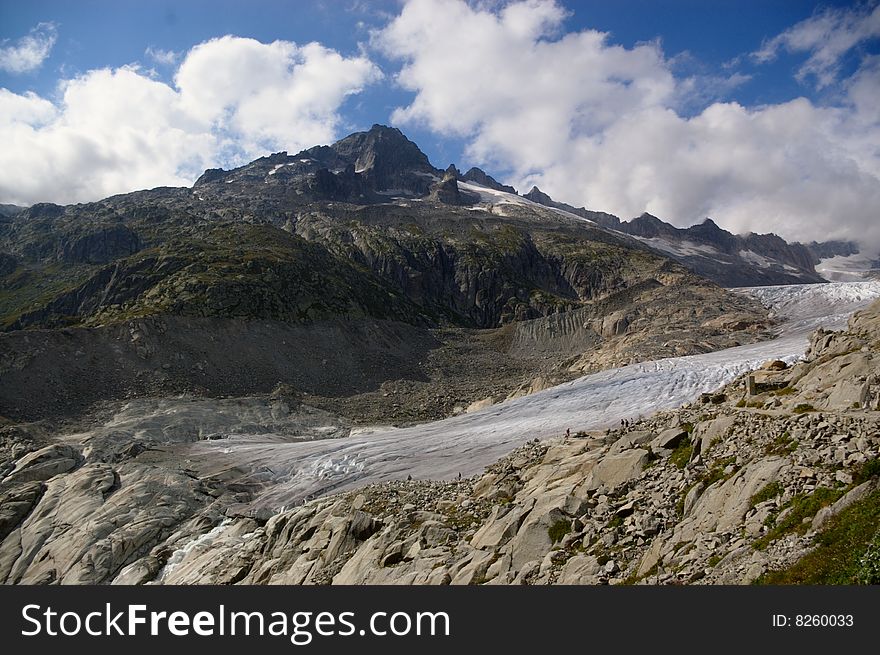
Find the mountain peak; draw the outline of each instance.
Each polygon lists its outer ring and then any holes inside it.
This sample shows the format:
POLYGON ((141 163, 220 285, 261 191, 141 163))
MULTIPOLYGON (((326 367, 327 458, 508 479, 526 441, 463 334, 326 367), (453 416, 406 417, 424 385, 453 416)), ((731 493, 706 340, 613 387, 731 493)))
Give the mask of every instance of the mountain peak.
POLYGON ((374 123, 368 132, 373 133, 391 133, 399 135, 404 136, 402 132, 397 128, 378 123, 374 123))
POLYGON ((626 231, 631 234, 646 238, 652 238, 660 236, 676 236, 677 230, 675 227, 663 221, 657 217, 644 211, 640 216, 629 221, 626 225, 626 231))
POLYGON ((353 164, 356 172, 364 174, 372 179, 377 189, 400 188, 400 176, 424 173, 440 176, 441 172, 433 167, 424 153, 398 129, 375 123, 369 131, 353 133, 330 146, 343 165, 353 164))
POLYGON ((500 183, 481 169, 476 167, 471 167, 462 177, 463 180, 473 182, 481 185, 485 187, 513 194, 517 194, 516 188, 508 185, 504 185, 500 183))
POLYGON ((548 206, 554 206, 554 202, 550 196, 542 191, 535 185, 530 191, 523 196, 523 197, 536 203, 548 206))

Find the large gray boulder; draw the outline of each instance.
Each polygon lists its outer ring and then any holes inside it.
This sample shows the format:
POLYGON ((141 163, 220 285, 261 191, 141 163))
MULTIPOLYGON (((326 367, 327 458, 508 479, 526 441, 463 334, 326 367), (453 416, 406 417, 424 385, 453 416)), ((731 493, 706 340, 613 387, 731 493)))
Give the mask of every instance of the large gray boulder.
POLYGON ((589 491, 605 488, 611 490, 639 476, 649 460, 649 454, 647 450, 637 448, 614 454, 607 455, 599 461, 585 479, 582 489, 589 491))

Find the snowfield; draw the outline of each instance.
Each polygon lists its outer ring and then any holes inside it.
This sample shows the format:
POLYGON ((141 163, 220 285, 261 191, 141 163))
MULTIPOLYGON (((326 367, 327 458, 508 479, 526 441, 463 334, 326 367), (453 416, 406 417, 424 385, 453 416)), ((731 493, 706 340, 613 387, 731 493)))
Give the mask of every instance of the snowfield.
POLYGON ((850 256, 839 256, 823 259, 815 266, 815 270, 826 279, 834 281, 854 281, 866 279, 868 272, 874 269, 876 260, 880 259, 880 254, 872 256, 858 253, 850 256))
POLYGON ((441 479, 476 474, 517 446, 532 439, 562 435, 568 427, 573 431, 599 429, 619 423, 622 418, 633 418, 680 405, 718 387, 771 358, 793 362, 804 355, 810 333, 818 327, 840 329, 849 315, 880 296, 880 281, 749 288, 736 290, 756 297, 784 321, 775 340, 698 355, 657 360, 595 373, 538 393, 491 406, 483 410, 438 421, 400 429, 381 427, 355 431, 347 438, 280 444, 277 435, 241 435, 220 441, 201 441, 192 445, 192 460, 226 460, 226 464, 249 470, 262 479, 277 481, 255 503, 257 507, 275 510, 323 494, 387 480, 411 477, 441 479))
POLYGON ((595 225, 593 221, 586 218, 559 208, 542 205, 519 195, 486 187, 476 183, 459 180, 458 185, 460 190, 479 196, 480 206, 471 209, 479 209, 492 208, 502 205, 515 205, 541 211, 550 211, 573 220, 595 225))
MULTIPOLYGON (((661 237, 644 237, 633 235, 627 235, 634 239, 643 243, 656 250, 670 255, 683 257, 694 256, 699 256, 716 258, 720 253, 717 249, 705 244, 700 244, 686 240, 679 242, 673 242, 668 239, 661 237)), ((719 263, 728 264, 728 262, 719 261, 719 263)), ((621 234, 627 234, 623 232, 618 232, 621 234)))

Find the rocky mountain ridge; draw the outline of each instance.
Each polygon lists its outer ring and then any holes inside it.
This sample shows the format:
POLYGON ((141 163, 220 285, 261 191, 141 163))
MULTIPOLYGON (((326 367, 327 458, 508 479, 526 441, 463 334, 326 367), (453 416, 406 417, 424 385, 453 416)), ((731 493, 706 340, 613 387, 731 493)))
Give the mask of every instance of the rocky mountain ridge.
POLYGON ((689 269, 727 287, 820 282, 825 280, 814 268, 821 260, 836 256, 848 256, 859 252, 858 244, 847 241, 812 242, 807 244, 797 242, 789 243, 775 234, 757 234, 735 235, 721 228, 710 218, 688 228, 678 228, 646 212, 630 221, 623 221, 614 215, 575 207, 556 201, 536 187, 522 196, 543 205, 554 207, 582 216, 605 228, 633 236, 652 248, 671 257, 689 269))
MULTIPOLYGON (((580 370, 669 353, 700 352, 761 339, 771 323, 760 303, 720 289, 632 239, 508 193, 504 187, 472 170, 463 176, 454 168, 436 170, 417 146, 396 129, 376 126, 327 146, 318 146, 293 155, 276 153, 230 171, 208 170, 191 189, 159 188, 77 205, 36 204, 0 222, 0 325, 0 372, 11 382, 0 390, 0 415, 20 419, 84 411, 96 400, 93 388, 30 374, 54 359, 80 370, 86 361, 115 372, 106 400, 163 392, 227 393, 203 371, 216 368, 187 345, 214 340, 211 330, 242 335, 254 362, 251 389, 232 384, 236 393, 267 393, 280 383, 297 385, 323 406, 343 404, 353 420, 413 421, 440 418, 489 395, 531 388, 539 376, 546 384, 571 378, 580 370), (322 351, 338 334, 384 334, 404 352, 426 352, 413 367, 401 367, 390 357, 384 381, 371 374, 335 385, 309 363, 298 376, 293 365, 265 365, 270 335, 297 334, 306 342, 295 352, 322 351), (155 344, 142 358, 124 335, 150 332, 155 344), (395 408, 379 400, 389 384, 412 401, 395 408), (520 345, 527 331, 541 354, 511 344, 515 332, 520 345), (571 326, 564 341, 552 336, 556 324, 571 326), (70 350, 67 329, 74 329, 79 347, 70 350), (127 346, 107 350, 111 334, 127 346), (173 325, 175 334, 153 329, 154 325, 173 325), (491 186, 459 181, 468 176, 491 186)), ((351 367, 331 361, 323 369, 347 376, 351 367)), ((361 361, 341 342, 338 359, 361 361)))

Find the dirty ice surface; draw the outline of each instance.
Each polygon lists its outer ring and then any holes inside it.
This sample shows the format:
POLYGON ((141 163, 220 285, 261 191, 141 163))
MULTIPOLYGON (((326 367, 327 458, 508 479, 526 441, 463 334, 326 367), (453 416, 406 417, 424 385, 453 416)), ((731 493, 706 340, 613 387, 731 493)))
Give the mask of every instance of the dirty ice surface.
POLYGON ((346 438, 280 444, 276 435, 239 435, 220 441, 203 441, 193 444, 189 456, 202 461, 233 457, 229 463, 276 481, 255 503, 258 508, 277 510, 319 495, 393 479, 439 479, 473 475, 529 439, 562 435, 568 427, 573 431, 599 429, 619 423, 622 418, 644 417, 658 410, 674 408, 720 386, 771 358, 794 361, 804 355, 810 333, 818 327, 842 329, 848 316, 880 296, 880 281, 748 288, 737 291, 754 295, 784 321, 776 339, 705 354, 652 361, 599 372, 531 395, 507 401, 476 412, 406 428, 378 428, 357 430, 346 438))

